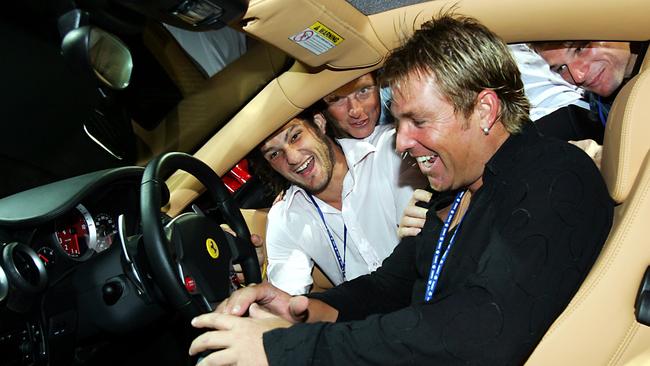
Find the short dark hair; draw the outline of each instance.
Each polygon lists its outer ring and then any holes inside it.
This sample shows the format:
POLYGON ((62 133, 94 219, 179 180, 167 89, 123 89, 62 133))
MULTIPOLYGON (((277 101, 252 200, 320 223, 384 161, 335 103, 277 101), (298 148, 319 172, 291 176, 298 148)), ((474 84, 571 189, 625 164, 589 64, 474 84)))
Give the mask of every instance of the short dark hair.
MULTIPOLYGON (((274 197, 288 188, 291 184, 287 179, 273 169, 262 153, 261 148, 268 139, 268 137, 257 146, 249 153, 248 158, 251 168, 252 173, 261 180, 265 188, 265 194, 274 197)), ((315 130, 319 130, 314 120, 314 114, 322 112, 318 108, 318 104, 304 110, 290 120, 297 119, 307 122, 306 126, 315 130)), ((284 129, 285 124, 277 130, 284 129)))

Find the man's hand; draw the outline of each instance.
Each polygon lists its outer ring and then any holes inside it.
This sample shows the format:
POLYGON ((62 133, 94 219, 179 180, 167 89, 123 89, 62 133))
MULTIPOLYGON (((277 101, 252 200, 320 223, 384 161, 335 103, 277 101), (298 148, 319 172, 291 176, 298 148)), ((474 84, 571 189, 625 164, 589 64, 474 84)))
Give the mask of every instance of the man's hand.
POLYGON ((243 318, 227 314, 215 312, 204 314, 193 319, 191 325, 197 328, 211 328, 215 330, 205 332, 195 339, 190 346, 189 354, 194 355, 207 350, 217 350, 201 360, 198 365, 264 365, 268 365, 263 345, 262 335, 267 331, 283 327, 289 327, 291 323, 264 310, 256 304, 252 304, 249 308, 250 318, 243 318))
POLYGON ((198 362, 198 366, 217 365, 232 365, 236 364, 251 365, 268 365, 264 349, 262 335, 269 330, 288 327, 297 322, 314 321, 335 321, 338 315, 338 311, 323 302, 302 296, 293 297, 267 283, 258 285, 254 284, 236 291, 227 299, 221 303, 214 312, 201 315, 193 319, 191 325, 197 328, 212 328, 192 341, 189 352, 191 356, 205 351, 216 350, 198 362), (248 311, 249 317, 242 317, 248 311))
MULTIPOLYGON (((265 261, 266 258, 263 246, 264 242, 261 236, 255 234, 251 234, 251 242, 255 248, 256 253, 260 267, 260 271, 262 274, 263 281, 265 277, 264 271, 265 261)), ((241 283, 245 283, 245 279, 244 279, 242 267, 238 264, 234 264, 233 267, 237 276, 238 281, 241 283)))
POLYGON ((416 189, 414 192, 412 197, 404 211, 404 214, 400 222, 398 229, 398 234, 399 238, 403 238, 407 236, 416 236, 421 230, 424 225, 426 218, 427 209, 415 205, 418 201, 429 202, 433 194, 423 189, 416 189))
MULTIPOLYGON (((251 234, 251 242, 255 248, 256 253, 260 267, 260 271, 262 274, 264 280, 264 265, 266 258, 264 249, 263 245, 264 241, 261 236, 255 234, 251 234)), ((237 280, 241 283, 245 283, 245 281, 241 265, 235 263, 233 266, 237 277, 237 280)), ((224 231, 236 237, 238 235, 226 224, 222 224, 221 227, 224 231)))
POLYGON ((268 312, 278 316, 291 323, 304 322, 308 316, 309 299, 303 296, 293 297, 286 293, 278 289, 269 283, 266 282, 258 285, 254 284, 238 290, 231 294, 231 296, 219 304, 215 312, 218 313, 239 316, 243 316, 254 304, 258 305, 268 312))

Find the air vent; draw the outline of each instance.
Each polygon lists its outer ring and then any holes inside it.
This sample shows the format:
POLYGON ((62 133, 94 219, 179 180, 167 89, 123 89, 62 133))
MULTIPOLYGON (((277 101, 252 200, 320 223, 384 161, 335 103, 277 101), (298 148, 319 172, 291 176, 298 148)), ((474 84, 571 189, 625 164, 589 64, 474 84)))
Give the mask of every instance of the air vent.
POLYGON ((1 302, 7 297, 9 289, 8 279, 7 278, 4 270, 1 266, 0 269, 0 302, 1 302))
POLYGON ((28 293, 35 293, 44 289, 47 283, 47 274, 43 263, 38 257, 34 250, 22 243, 13 242, 4 247, 2 251, 2 266, 5 270, 9 285, 18 291, 28 293))

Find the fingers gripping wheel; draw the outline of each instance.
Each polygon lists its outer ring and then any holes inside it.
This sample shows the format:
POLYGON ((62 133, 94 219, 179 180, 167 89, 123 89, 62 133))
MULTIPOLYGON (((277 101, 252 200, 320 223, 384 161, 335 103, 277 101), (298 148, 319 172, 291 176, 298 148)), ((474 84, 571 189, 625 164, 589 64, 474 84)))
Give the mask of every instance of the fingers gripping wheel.
POLYGON ((141 212, 145 252, 148 259, 154 281, 158 285, 168 302, 176 309, 191 317, 210 310, 209 304, 218 302, 228 296, 230 288, 229 271, 233 254, 224 233, 217 223, 205 216, 194 213, 185 213, 177 217, 164 227, 161 220, 161 194, 164 183, 163 179, 168 173, 180 169, 194 176, 205 186, 210 197, 218 208, 229 226, 237 233, 239 246, 235 250, 235 258, 242 266, 246 283, 261 282, 260 268, 254 248, 250 243, 250 234, 239 209, 219 178, 212 169, 199 160, 187 154, 175 152, 163 154, 150 162, 144 173, 141 186, 141 212))

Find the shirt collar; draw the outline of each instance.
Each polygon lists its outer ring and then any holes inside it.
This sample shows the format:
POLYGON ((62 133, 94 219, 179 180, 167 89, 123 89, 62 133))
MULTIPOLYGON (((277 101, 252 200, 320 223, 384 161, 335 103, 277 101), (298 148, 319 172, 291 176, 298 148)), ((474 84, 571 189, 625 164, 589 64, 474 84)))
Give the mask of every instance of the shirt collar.
MULTIPOLYGON (((500 174, 508 171, 515 164, 517 159, 525 152, 526 148, 540 139, 541 137, 533 122, 527 121, 522 126, 521 133, 510 135, 504 143, 486 164, 483 175, 483 184, 486 185, 500 174)), ((434 196, 426 206, 428 210, 427 215, 427 222, 435 217, 439 221, 435 212, 451 204, 458 191, 450 191, 434 193, 434 196)))
POLYGON ((386 128, 378 126, 376 126, 373 132, 368 136, 362 139, 346 138, 336 139, 343 151, 349 167, 355 166, 371 153, 377 151, 375 144, 375 141, 386 128))
POLYGON ((287 206, 285 207, 291 207, 291 204, 292 205, 296 195, 300 194, 304 196, 306 199, 307 195, 306 191, 302 188, 294 184, 292 184, 287 190, 285 193, 285 197, 284 198, 287 202, 287 206))
MULTIPOLYGON (((375 144, 377 139, 381 137, 385 130, 389 130, 393 127, 386 125, 377 126, 372 133, 367 137, 363 139, 346 138, 336 139, 336 142, 341 146, 349 168, 355 166, 363 160, 369 154, 377 151, 375 144)), ((291 206, 293 201, 298 193, 302 194, 307 200, 307 192, 302 188, 294 184, 293 183, 285 193, 285 200, 287 200, 287 207, 291 206)))
POLYGON ((526 148, 538 141, 541 137, 533 122, 528 121, 521 125, 521 131, 516 134, 511 134, 508 138, 490 159, 486 164, 483 176, 484 184, 492 178, 497 176, 503 172, 508 171, 525 152, 526 148))

